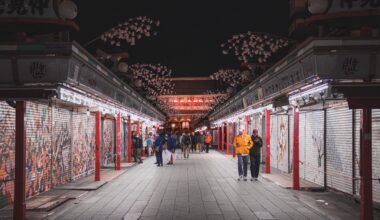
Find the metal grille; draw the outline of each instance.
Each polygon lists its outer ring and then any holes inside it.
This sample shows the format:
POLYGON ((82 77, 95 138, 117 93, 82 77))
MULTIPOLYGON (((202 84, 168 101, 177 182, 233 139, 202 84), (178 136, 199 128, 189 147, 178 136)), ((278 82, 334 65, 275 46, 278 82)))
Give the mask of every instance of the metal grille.
POLYGON ((289 156, 288 129, 288 115, 272 115, 271 118, 271 162, 272 166, 280 170, 285 172, 289 172, 289 156))
POLYGON ((327 158, 327 186, 334 188, 347 193, 352 193, 352 124, 352 111, 347 108, 333 108, 327 110, 327 132, 326 136, 327 146, 327 150, 326 154, 327 158))
POLYGON ((14 177, 15 161, 15 109, 11 107, 5 102, 0 102, 0 163, 1 167, 0 172, 0 181, 2 190, 0 190, 0 208, 4 207, 13 203, 14 197, 14 183, 15 175, 14 177))
MULTIPOLYGON (((373 110, 372 119, 372 138, 373 136, 372 143, 372 175, 374 179, 379 179, 380 177, 380 159, 379 161, 380 155, 380 111, 379 109, 375 109, 373 110)), ((373 200, 377 202, 380 202, 380 183, 379 181, 375 181, 374 183, 373 181, 373 200)))
POLYGON ((53 129, 52 138, 52 156, 51 154, 52 162, 52 187, 69 182, 71 179, 72 163, 71 165, 72 155, 72 138, 71 111, 57 107, 52 107, 52 125, 53 129))
POLYGON ((116 165, 114 164, 115 146, 115 120, 106 119, 104 121, 103 119, 102 136, 102 149, 101 153, 102 165, 105 167, 112 166, 116 165))

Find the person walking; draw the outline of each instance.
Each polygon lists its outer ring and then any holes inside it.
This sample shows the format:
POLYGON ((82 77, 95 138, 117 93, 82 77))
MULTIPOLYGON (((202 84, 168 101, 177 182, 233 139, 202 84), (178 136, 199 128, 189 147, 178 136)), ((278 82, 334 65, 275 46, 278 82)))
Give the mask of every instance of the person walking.
POLYGON ((233 146, 236 150, 238 158, 238 171, 239 177, 238 179, 239 181, 244 178, 244 181, 247 181, 247 169, 249 156, 250 150, 253 146, 253 143, 250 136, 245 133, 242 129, 239 129, 239 132, 237 136, 236 135, 233 142, 233 146))
POLYGON ((259 174, 260 166, 261 150, 263 143, 262 139, 258 134, 258 130, 254 128, 251 138, 253 142, 253 146, 250 150, 250 163, 251 177, 251 181, 257 181, 258 176, 259 174))
POLYGON ((200 139, 199 137, 201 148, 201 152, 202 152, 206 151, 205 146, 205 136, 203 132, 200 133, 200 139))
POLYGON ((142 140, 139 134, 137 134, 134 132, 132 139, 132 144, 134 151, 134 158, 135 162, 139 163, 143 163, 141 156, 141 152, 143 147, 142 140))
POLYGON ((168 161, 167 165, 173 165, 173 159, 172 155, 173 143, 171 136, 170 131, 168 131, 166 137, 167 140, 166 145, 166 152, 168 161))
POLYGON ((208 131, 206 135, 205 139, 206 153, 209 153, 209 149, 212 142, 212 136, 209 131, 208 131))
POLYGON ((200 136, 199 132, 196 132, 195 137, 196 148, 196 152, 200 153, 201 151, 200 136))
POLYGON ((171 164, 173 164, 175 155, 175 153, 177 145, 177 137, 176 133, 173 133, 171 136, 171 145, 172 143, 171 150, 171 159, 170 157, 171 164))
POLYGON ((191 150, 192 152, 196 151, 196 144, 195 133, 193 132, 192 131, 190 136, 191 140, 191 150))
POLYGON ((157 135, 155 141, 154 140, 154 145, 155 153, 157 161, 157 166, 163 166, 163 160, 162 156, 163 150, 163 145, 165 141, 164 138, 163 132, 159 132, 159 135, 157 135))
POLYGON ((183 143, 182 142, 183 147, 184 151, 183 149, 184 154, 184 158, 186 159, 190 158, 189 157, 191 142, 191 138, 189 133, 186 133, 183 137, 182 139, 183 143))

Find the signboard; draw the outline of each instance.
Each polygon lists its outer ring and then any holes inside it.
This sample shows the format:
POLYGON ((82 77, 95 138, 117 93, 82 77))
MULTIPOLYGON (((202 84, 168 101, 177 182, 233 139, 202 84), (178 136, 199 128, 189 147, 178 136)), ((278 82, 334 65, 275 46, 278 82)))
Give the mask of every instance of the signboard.
POLYGON ((27 18, 43 18, 58 19, 57 13, 57 1, 53 0, 0 0, 0 18, 8 17, 27 18))
POLYGON ((338 55, 330 54, 328 55, 317 55, 317 67, 318 75, 323 78, 338 79, 362 79, 367 78, 369 74, 370 60, 370 54, 340 54, 338 55))
POLYGON ((332 0, 331 5, 327 13, 334 13, 352 11, 368 10, 373 9, 380 9, 380 0, 332 0))

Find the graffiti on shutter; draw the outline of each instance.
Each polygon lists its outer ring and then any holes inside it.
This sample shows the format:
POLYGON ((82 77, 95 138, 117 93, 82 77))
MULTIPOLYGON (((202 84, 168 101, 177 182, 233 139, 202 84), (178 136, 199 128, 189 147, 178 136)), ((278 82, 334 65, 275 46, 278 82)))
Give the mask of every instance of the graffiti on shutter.
MULTIPOLYGON (((379 161, 380 155, 380 110, 378 109, 373 109, 372 118, 372 138, 373 136, 372 143, 372 169, 373 175, 372 173, 373 178, 379 179, 380 177, 380 159, 379 161)), ((374 181, 373 184, 373 200, 377 202, 380 202, 380 182, 378 181, 374 181)))
POLYGON ((103 122, 103 139, 102 158, 102 165, 105 166, 109 166, 114 164, 114 160, 115 142, 115 131, 114 120, 105 119, 103 122))
POLYGON ((15 109, 11 107, 5 102, 0 102, 0 184, 1 182, 0 191, 0 208, 2 208, 13 203, 14 199, 14 183, 15 175, 14 177, 15 165, 15 109))

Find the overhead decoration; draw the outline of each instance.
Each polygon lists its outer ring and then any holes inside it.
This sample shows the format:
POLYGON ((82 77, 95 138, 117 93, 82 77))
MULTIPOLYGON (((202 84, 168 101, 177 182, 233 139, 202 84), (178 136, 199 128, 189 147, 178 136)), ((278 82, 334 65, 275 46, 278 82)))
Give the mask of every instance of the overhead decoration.
POLYGON ((234 35, 224 43, 221 46, 225 55, 231 54, 237 57, 238 60, 244 63, 254 63, 263 64, 268 62, 273 55, 281 49, 286 47, 291 44, 289 40, 281 37, 266 33, 254 32, 250 32, 239 34, 234 35))
POLYGON ((236 87, 241 84, 248 81, 250 78, 250 72, 248 71, 242 71, 234 69, 219 69, 218 71, 210 75, 210 78, 214 80, 220 80, 225 83, 232 87, 236 87))
POLYGON ((115 27, 104 33, 99 37, 102 41, 110 43, 111 45, 120 46, 124 43, 133 46, 135 45, 137 41, 146 38, 157 35, 157 29, 160 25, 160 21, 151 19, 151 18, 144 16, 138 16, 140 17, 132 18, 128 19, 126 22, 119 24, 115 27))
POLYGON ((171 75, 171 70, 167 67, 160 64, 142 64, 138 63, 130 65, 128 69, 128 73, 132 76, 134 83, 135 87, 143 89, 145 93, 146 98, 156 103, 158 107, 167 112, 170 107, 164 105, 166 104, 158 100, 158 96, 165 95, 170 95, 174 94, 174 85, 170 79, 171 75))

